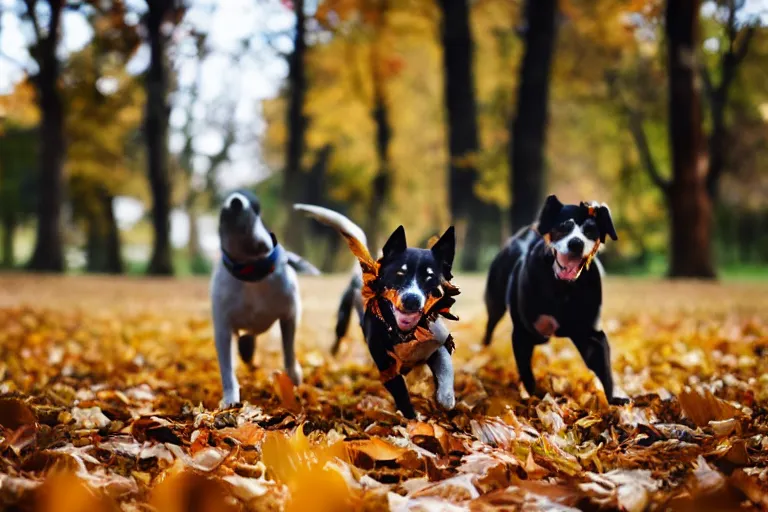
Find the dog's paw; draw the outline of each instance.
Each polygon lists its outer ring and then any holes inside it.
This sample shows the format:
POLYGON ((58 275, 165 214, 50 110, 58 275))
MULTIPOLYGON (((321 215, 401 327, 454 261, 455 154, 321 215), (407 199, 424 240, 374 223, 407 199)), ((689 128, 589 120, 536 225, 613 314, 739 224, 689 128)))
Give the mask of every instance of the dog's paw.
POLYGON ((220 403, 220 408, 228 408, 240 403, 240 397, 239 388, 234 390, 224 390, 224 395, 220 403))
POLYGON ((449 388, 443 389, 438 388, 436 395, 436 399, 438 403, 443 409, 448 410, 452 410, 455 406, 456 402, 454 393, 453 389, 449 388))
POLYGON ((301 367, 299 363, 295 362, 292 368, 286 368, 286 372, 289 377, 295 386, 299 386, 303 380, 303 372, 301 367))
POLYGON ((540 315, 534 323, 534 327, 537 331, 537 332, 543 336, 548 337, 552 336, 559 328, 559 324, 553 316, 549 315, 540 315))

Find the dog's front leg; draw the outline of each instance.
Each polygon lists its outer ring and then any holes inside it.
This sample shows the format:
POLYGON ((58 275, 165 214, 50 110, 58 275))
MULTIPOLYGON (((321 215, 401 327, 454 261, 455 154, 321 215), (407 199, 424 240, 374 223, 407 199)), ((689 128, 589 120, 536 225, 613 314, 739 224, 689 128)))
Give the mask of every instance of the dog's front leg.
POLYGON ((531 336, 526 331, 516 325, 513 329, 512 340, 513 350, 520 378, 528 394, 532 396, 536 395, 536 387, 535 378, 532 369, 532 359, 535 343, 531 336))
POLYGON ((587 335, 574 337, 573 341, 588 368, 597 376, 603 386, 606 397, 610 404, 621 405, 627 403, 628 399, 613 396, 613 381, 610 358, 610 347, 606 336, 603 331, 593 331, 587 335))
POLYGON ((296 386, 300 385, 303 379, 303 373, 301 367, 296 360, 295 355, 295 334, 297 322, 296 316, 292 315, 280 320, 280 325, 282 338, 284 365, 286 372, 292 381, 296 386))
POLYGON ((436 388, 436 400, 445 410, 452 410, 455 406, 454 383, 454 370, 452 364, 451 357, 445 346, 441 346, 430 357, 427 362, 433 374, 436 388))
POLYGON ((221 378, 223 391, 223 406, 229 406, 240 402, 239 384, 235 374, 235 362, 234 345, 232 342, 232 331, 221 313, 214 310, 213 318, 214 328, 214 335, 221 378))

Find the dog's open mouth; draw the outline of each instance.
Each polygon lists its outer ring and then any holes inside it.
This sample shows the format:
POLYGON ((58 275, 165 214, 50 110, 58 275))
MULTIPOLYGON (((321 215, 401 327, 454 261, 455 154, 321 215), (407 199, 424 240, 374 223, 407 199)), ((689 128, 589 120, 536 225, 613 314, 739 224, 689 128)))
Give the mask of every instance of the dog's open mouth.
POLYGON ((586 259, 586 258, 572 256, 555 251, 555 273, 557 278, 563 280, 570 281, 574 280, 578 277, 586 259))
POLYGON ((394 306, 392 307, 397 326, 402 331, 409 331, 415 328, 418 324, 422 316, 422 312, 419 311, 415 312, 405 312, 394 306))

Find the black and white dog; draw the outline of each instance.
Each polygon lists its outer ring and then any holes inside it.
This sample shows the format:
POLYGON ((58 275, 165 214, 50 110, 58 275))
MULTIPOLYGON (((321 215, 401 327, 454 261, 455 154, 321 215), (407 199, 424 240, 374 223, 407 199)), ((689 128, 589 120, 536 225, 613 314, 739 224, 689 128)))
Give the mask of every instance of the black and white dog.
POLYGON ((602 272, 597 260, 591 265, 599 247, 607 237, 618 240, 608 206, 594 204, 564 205, 553 195, 549 195, 541 211, 537 226, 523 228, 510 239, 491 264, 486 285, 485 296, 488 320, 484 341, 485 346, 490 344, 495 327, 508 308, 513 322, 512 345, 520 377, 529 395, 538 394, 531 364, 534 346, 548 342, 552 335, 571 338, 588 367, 600 380, 607 398, 612 403, 626 403, 625 399, 614 397, 608 339, 599 326, 602 301, 602 272))
POLYGON ((371 356, 379 371, 383 384, 393 397, 397 408, 407 418, 416 418, 404 377, 415 365, 428 364, 434 376, 437 402, 446 410, 455 407, 454 374, 451 358, 453 340, 441 317, 456 319, 449 311, 459 290, 450 283, 452 266, 455 252, 455 234, 451 226, 429 250, 407 247, 404 228, 400 226, 391 235, 383 247, 381 259, 374 260, 368 252, 362 230, 345 216, 331 210, 317 206, 298 204, 294 208, 334 228, 343 235, 360 262, 362 283, 361 292, 364 308, 362 328, 371 356))
POLYGON ((240 402, 239 386, 235 373, 235 359, 233 347, 233 335, 238 336, 239 353, 243 361, 250 365, 254 354, 257 336, 267 331, 278 320, 280 324, 285 370, 296 386, 302 382, 302 370, 295 358, 294 339, 301 311, 301 305, 296 271, 316 275, 321 273, 308 262, 279 245, 274 234, 266 229, 262 221, 259 199, 248 190, 238 190, 228 195, 220 211, 219 230, 222 257, 214 269, 210 290, 215 340, 223 390, 223 405, 230 405, 240 402))

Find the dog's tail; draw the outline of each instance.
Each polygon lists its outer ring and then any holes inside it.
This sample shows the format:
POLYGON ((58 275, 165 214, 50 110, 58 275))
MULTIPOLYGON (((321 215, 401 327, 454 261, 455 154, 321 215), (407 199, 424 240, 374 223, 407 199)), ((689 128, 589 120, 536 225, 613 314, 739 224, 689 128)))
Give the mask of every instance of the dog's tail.
POLYGON ((346 237, 351 237, 355 239, 363 246, 367 248, 367 238, 363 230, 356 224, 344 215, 329 209, 319 206, 299 203, 294 205, 294 210, 300 211, 320 222, 334 228, 346 237))
MULTIPOLYGON (((341 340, 345 337, 350 323, 353 307, 356 311, 359 321, 362 325, 363 311, 362 297, 360 293, 363 285, 361 266, 355 263, 353 274, 340 302, 338 311, 336 329, 336 339, 331 351, 333 355, 336 355, 340 347, 341 340)), ((316 220, 337 230, 346 238, 355 253, 354 244, 350 239, 355 241, 367 251, 367 238, 362 228, 345 216, 332 210, 319 206, 304 204, 295 204, 294 209, 305 213, 316 220)))
POLYGON ((290 251, 286 251, 287 259, 287 264, 295 269, 298 273, 302 274, 313 275, 320 275, 322 272, 309 262, 300 256, 290 251))

